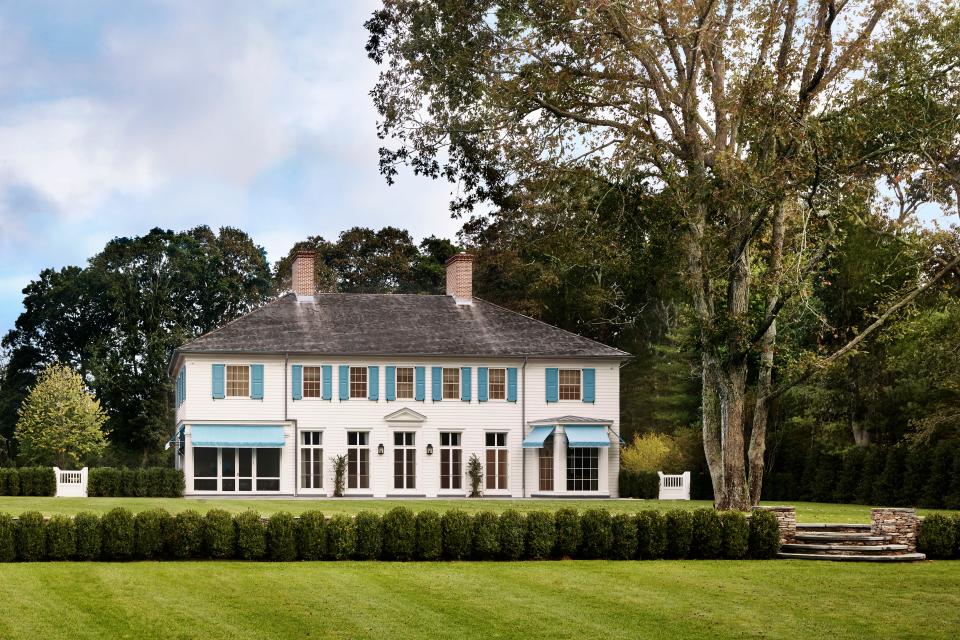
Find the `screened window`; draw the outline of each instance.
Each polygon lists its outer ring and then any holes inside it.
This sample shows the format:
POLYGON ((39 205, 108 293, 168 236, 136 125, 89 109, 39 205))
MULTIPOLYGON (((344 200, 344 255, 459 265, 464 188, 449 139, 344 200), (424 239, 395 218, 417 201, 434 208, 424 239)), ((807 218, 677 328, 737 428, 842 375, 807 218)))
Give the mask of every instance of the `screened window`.
POLYGON ((599 448, 568 448, 567 453, 567 491, 597 491, 599 475, 599 448))
POLYGON ((193 447, 194 467, 194 489, 201 491, 218 491, 218 449, 210 447, 193 447))
POLYGON ((322 368, 317 366, 303 366, 302 373, 303 378, 302 383, 302 394, 304 398, 320 398, 322 394, 322 368))
POLYGON ((415 489, 415 460, 416 456, 415 443, 415 432, 394 432, 394 489, 415 489))
POLYGON ((396 397, 399 399, 413 399, 414 395, 414 367, 396 367, 396 397))
POLYGON ((544 442, 544 446, 539 449, 538 459, 539 485, 539 491, 554 491, 554 438, 551 434, 544 442))
POLYGON ((323 431, 303 431, 301 435, 301 489, 319 489, 323 487, 323 431))
POLYGON ((506 370, 502 368, 493 368, 488 370, 488 395, 489 399, 506 399, 506 370))
POLYGON ((350 367, 349 371, 350 389, 350 398, 367 398, 367 371, 366 367, 350 367))
POLYGON ((486 490, 507 490, 507 462, 506 433, 485 433, 486 447, 486 490))
POLYGON ((249 397, 250 369, 248 365, 226 365, 226 395, 229 397, 249 397))
POLYGON ((460 386, 459 382, 460 371, 456 368, 443 368, 442 372, 443 390, 443 399, 458 399, 460 396, 460 386))
POLYGON ((441 489, 462 489, 462 461, 461 434, 456 432, 440 432, 440 439, 441 489))
POLYGON ((581 400, 581 371, 578 369, 561 369, 559 372, 559 400, 581 400))
POLYGON ((280 490, 281 448, 194 447, 193 451, 194 459, 194 489, 199 491, 242 492, 260 491, 271 492, 280 490))
POLYGON ((369 489, 369 432, 348 432, 348 451, 347 488, 352 489, 369 489))

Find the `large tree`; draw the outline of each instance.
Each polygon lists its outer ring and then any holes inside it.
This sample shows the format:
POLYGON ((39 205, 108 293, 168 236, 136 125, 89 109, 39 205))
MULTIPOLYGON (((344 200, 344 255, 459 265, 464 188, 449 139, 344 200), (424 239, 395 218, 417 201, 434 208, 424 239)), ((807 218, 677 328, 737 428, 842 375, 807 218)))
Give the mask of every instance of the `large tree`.
MULTIPOLYGON (((523 210, 527 203, 561 194, 565 176, 588 170, 607 180, 641 179, 660 209, 680 224, 685 292, 695 317, 702 384, 702 438, 718 508, 746 508, 760 500, 769 405, 776 392, 777 321, 794 299, 808 294, 810 277, 835 244, 838 221, 875 194, 877 181, 897 161, 922 175, 950 176, 956 119, 944 118, 956 104, 943 94, 958 84, 955 6, 917 11, 895 0, 835 1, 598 0, 580 3, 563 0, 387 0, 368 22, 370 57, 383 67, 372 96, 381 116, 379 134, 396 144, 381 151, 381 169, 390 181, 404 162, 420 173, 459 183, 455 213, 488 199, 501 208, 523 210), (938 91, 924 90, 936 78, 938 91)), ((811 370, 851 352, 889 317, 957 264, 957 256, 941 250, 942 268, 931 275, 918 267, 916 278, 878 318, 832 354, 819 354, 811 370)), ((951 195, 942 189, 924 201, 950 201, 951 195)))

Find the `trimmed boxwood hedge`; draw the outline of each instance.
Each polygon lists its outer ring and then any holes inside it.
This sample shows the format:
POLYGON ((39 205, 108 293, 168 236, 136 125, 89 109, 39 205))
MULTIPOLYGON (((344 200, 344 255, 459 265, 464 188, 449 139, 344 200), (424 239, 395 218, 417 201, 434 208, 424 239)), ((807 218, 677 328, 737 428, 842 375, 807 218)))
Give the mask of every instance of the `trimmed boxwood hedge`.
POLYGON ((92 497, 182 497, 185 485, 183 471, 166 467, 152 467, 136 469, 103 467, 94 467, 89 470, 88 481, 88 495, 92 497))
POLYGON ((52 467, 22 467, 20 468, 0 468, 0 496, 54 496, 56 492, 56 476, 52 467))
MULTIPOLYGON (((308 512, 298 518, 281 511, 264 520, 255 510, 236 515, 214 508, 204 516, 189 510, 173 516, 158 508, 133 514, 125 508, 115 508, 102 517, 86 512, 73 517, 55 516, 46 522, 39 512, 24 513, 16 520, 0 513, 0 562, 54 560, 102 560, 211 558, 277 561, 371 559, 409 560, 466 559, 540 560, 552 557, 616 559, 775 557, 780 544, 775 514, 758 509, 749 519, 742 513, 717 514, 708 510, 659 512, 644 510, 635 516, 591 509, 581 514, 569 507, 554 513, 536 511, 524 515, 512 509, 499 514, 485 510, 473 516, 456 509, 441 514, 427 509, 415 515, 406 507, 397 507, 382 517, 365 511, 354 518, 341 514, 326 521, 319 511, 308 512)), ((924 524, 919 544, 933 557, 955 557, 960 520, 932 515, 924 524)))
POLYGON ((958 541, 957 537, 960 532, 960 517, 951 518, 941 514, 933 514, 924 518, 917 542, 919 551, 925 553, 930 559, 948 559, 960 557, 957 550, 958 541))

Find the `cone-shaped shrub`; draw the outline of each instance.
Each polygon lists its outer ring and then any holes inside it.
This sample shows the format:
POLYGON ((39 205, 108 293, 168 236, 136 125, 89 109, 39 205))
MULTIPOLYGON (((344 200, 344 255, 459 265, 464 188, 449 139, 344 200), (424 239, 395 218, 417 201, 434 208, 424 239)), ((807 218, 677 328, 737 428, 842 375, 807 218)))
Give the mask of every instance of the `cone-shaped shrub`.
POLYGON ((665 517, 667 538, 666 557, 672 559, 683 559, 689 556, 692 533, 692 516, 690 512, 679 510, 668 511, 665 517))
MULTIPOLYGON (((333 560, 348 560, 356 554, 357 546, 357 539, 354 520, 344 514, 337 514, 326 524, 327 542, 327 547, 326 551, 327 557, 333 560)), ((369 559, 367 556, 362 559, 369 559)))
POLYGON ((235 557, 236 549, 236 530, 231 514, 221 509, 210 509, 204 517, 203 535, 205 554, 215 559, 227 559, 235 557))
POLYGON ((171 516, 163 509, 151 509, 138 512, 134 517, 134 554, 137 558, 148 559, 154 559, 160 557, 164 554, 164 531, 170 528, 167 522, 171 516))
POLYGON ((169 533, 166 538, 167 552, 170 557, 180 559, 197 558, 202 557, 204 550, 204 517, 194 510, 187 510, 176 514, 169 526, 169 533))
POLYGON ((690 557, 700 559, 715 559, 721 557, 723 552, 723 534, 720 516, 713 508, 695 510, 692 515, 692 531, 690 551, 690 557))
POLYGON ((443 556, 441 516, 435 511, 425 510, 417 513, 416 518, 417 558, 421 560, 436 560, 443 556))
POLYGON ((76 543, 76 559, 83 561, 97 560, 101 554, 101 535, 100 518, 97 514, 90 512, 80 512, 73 519, 76 543))
POLYGON ((263 558, 266 552, 266 533, 262 519, 259 513, 252 509, 239 514, 234 517, 234 524, 236 532, 236 539, 237 557, 244 560, 257 560, 263 558))
POLYGON ((358 559, 365 560, 372 560, 380 557, 383 549, 383 540, 382 519, 378 514, 362 511, 356 515, 354 520, 355 534, 355 554, 358 559))
POLYGON ((481 560, 490 560, 496 558, 499 553, 499 544, 498 521, 496 514, 489 511, 482 511, 474 516, 473 521, 473 558, 481 560))
POLYGON ((444 513, 441 519, 443 535, 443 549, 444 557, 453 560, 465 559, 470 557, 472 545, 472 519, 470 515, 461 510, 453 509, 444 513))
POLYGON ((296 521, 290 513, 284 512, 278 512, 271 515, 268 520, 266 529, 267 559, 278 562, 288 562, 296 560, 297 556, 296 521))
POLYGON ((589 509, 583 513, 580 519, 581 535, 581 542, 578 557, 590 559, 600 559, 608 557, 612 540, 612 528, 611 517, 608 511, 604 509, 589 509))
POLYGON ((634 517, 629 514, 620 513, 613 516, 611 520, 612 542, 609 558, 624 560, 636 557, 638 544, 638 535, 636 521, 634 517))
POLYGON ((326 555, 326 519, 321 511, 308 511, 300 515, 297 524, 297 543, 298 557, 304 560, 320 560, 326 555))
POLYGON ((579 514, 575 508, 561 508, 554 514, 556 533, 555 555, 562 558, 573 558, 579 549, 581 541, 581 530, 579 514))
POLYGON ((58 514, 51 517, 45 528, 47 556, 48 560, 59 561, 72 559, 76 553, 76 539, 73 519, 67 516, 58 514))
POLYGON ((127 509, 118 507, 110 511, 101 518, 101 552, 104 558, 110 560, 126 560, 132 558, 134 551, 134 521, 132 513, 127 509))
POLYGON ((518 560, 524 557, 525 551, 525 539, 526 529, 524 516, 515 510, 511 509, 500 514, 498 524, 500 555, 504 560, 518 560))
POLYGON ((556 543, 556 528, 553 513, 545 511, 535 511, 527 514, 526 519, 526 541, 527 557, 534 560, 540 560, 550 558, 556 543))
POLYGON ((751 515, 750 522, 749 557, 756 559, 772 559, 776 557, 780 547, 779 525, 776 515, 770 511, 755 508, 751 515))
POLYGON ((0 562, 13 562, 16 558, 15 524, 11 516, 5 513, 0 513, 0 562))
POLYGON ((416 523, 414 514, 410 509, 401 506, 393 509, 384 515, 382 520, 383 538, 383 557, 388 560, 405 561, 413 559, 416 552, 416 523))
POLYGON ((720 514, 722 529, 722 537, 723 557, 729 559, 742 559, 746 557, 749 551, 749 538, 750 532, 749 521, 743 513, 736 511, 727 511, 720 514))

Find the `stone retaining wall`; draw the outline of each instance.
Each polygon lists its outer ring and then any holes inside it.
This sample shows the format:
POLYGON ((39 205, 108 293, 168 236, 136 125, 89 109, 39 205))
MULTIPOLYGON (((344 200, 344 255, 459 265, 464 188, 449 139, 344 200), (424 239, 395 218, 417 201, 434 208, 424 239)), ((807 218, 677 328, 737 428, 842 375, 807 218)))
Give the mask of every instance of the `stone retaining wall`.
POLYGON ((779 527, 781 544, 791 543, 795 541, 795 537, 797 528, 796 508, 792 506, 757 506, 753 510, 763 510, 773 512, 777 519, 779 527))
POLYGON ((889 536, 889 543, 907 545, 909 553, 915 552, 917 548, 917 539, 921 521, 914 508, 876 508, 871 510, 872 521, 871 532, 875 535, 882 535, 889 536))

